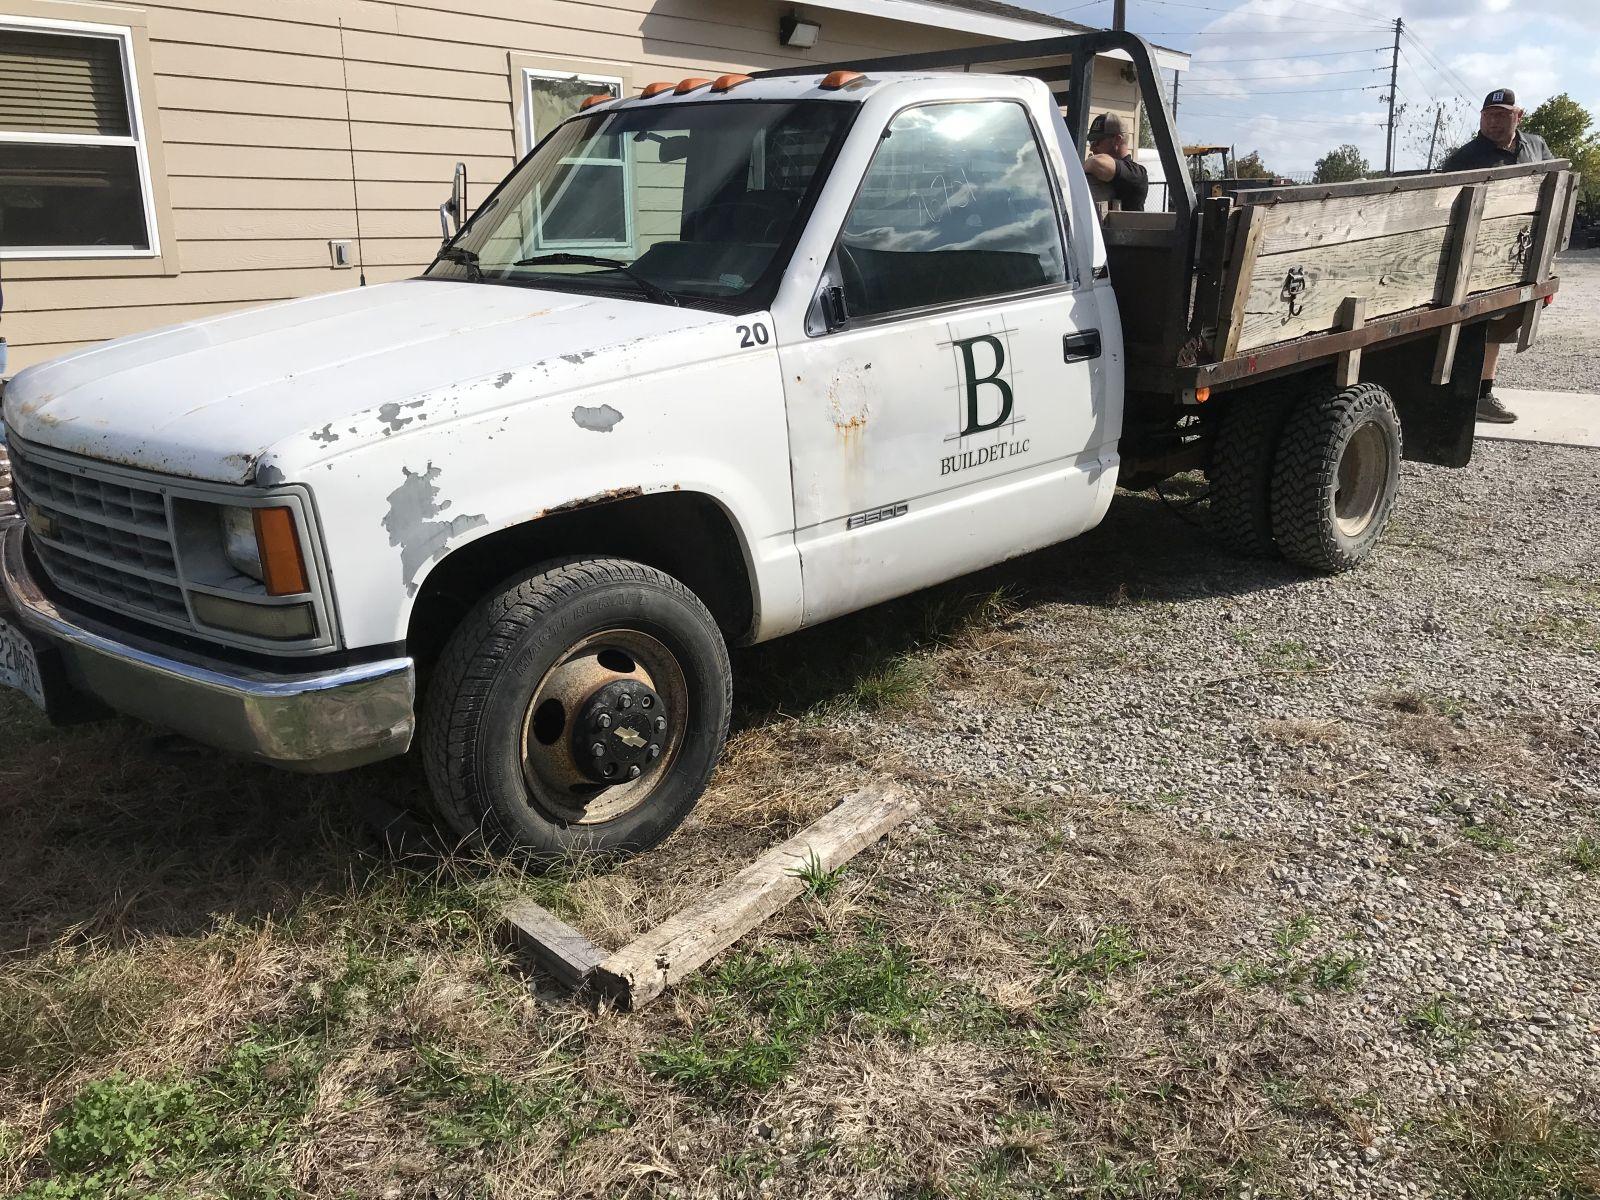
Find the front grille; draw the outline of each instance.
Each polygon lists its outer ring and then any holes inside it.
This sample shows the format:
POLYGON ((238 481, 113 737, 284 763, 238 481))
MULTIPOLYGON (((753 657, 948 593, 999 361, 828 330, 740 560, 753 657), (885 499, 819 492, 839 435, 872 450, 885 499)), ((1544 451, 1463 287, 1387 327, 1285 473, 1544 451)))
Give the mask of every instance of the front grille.
POLYGON ((192 627, 178 576, 169 508, 165 498, 157 489, 93 476, 87 467, 68 468, 49 463, 12 442, 10 449, 12 481, 16 502, 30 514, 30 541, 46 574, 57 588, 91 602, 188 631, 192 627))
POLYGON ((4 442, 0 440, 0 531, 4 530, 20 520, 12 483, 8 451, 4 442))

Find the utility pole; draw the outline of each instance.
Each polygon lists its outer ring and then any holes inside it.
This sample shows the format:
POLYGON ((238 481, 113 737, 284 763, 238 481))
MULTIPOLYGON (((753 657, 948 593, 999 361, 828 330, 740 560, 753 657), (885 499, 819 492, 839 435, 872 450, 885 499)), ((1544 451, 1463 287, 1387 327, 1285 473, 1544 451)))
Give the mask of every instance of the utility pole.
POLYGON ((1113 29, 1119 31, 1126 30, 1126 0, 1115 0, 1114 11, 1113 29))
POLYGON ((1430 140, 1427 164, 1427 169, 1432 172, 1434 164, 1434 156, 1439 132, 1442 121, 1443 107, 1441 102, 1436 108, 1436 118, 1430 140))
POLYGON ((1394 169, 1394 119, 1397 89, 1397 78, 1401 36, 1403 29, 1403 19, 1396 17, 1394 24, 1395 29, 1391 67, 1391 77, 1388 98, 1388 113, 1386 139, 1386 153, 1385 168, 1386 174, 1392 174, 1394 169))

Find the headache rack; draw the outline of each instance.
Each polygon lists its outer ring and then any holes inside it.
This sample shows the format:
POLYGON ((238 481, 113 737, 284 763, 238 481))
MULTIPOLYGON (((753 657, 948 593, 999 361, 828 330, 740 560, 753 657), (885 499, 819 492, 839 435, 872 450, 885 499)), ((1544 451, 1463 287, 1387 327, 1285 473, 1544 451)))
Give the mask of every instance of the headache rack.
POLYGON ((778 69, 764 75, 812 74, 834 70, 987 72, 1031 76, 1046 82, 1061 103, 1068 132, 1079 151, 1085 146, 1097 56, 1110 55, 1129 60, 1166 178, 1167 212, 1108 212, 1102 222, 1110 273, 1122 316, 1130 406, 1135 416, 1166 402, 1191 403, 1202 389, 1225 390, 1322 362, 1350 374, 1367 347, 1434 336, 1431 381, 1440 388, 1450 382, 1461 327, 1520 309, 1520 343, 1532 342, 1543 302, 1560 286, 1552 274, 1553 255, 1569 242, 1579 182, 1566 161, 1448 174, 1423 174, 1337 184, 1247 189, 1197 202, 1181 143, 1156 73, 1154 51, 1144 39, 1126 31, 1101 31, 1041 40, 778 69))

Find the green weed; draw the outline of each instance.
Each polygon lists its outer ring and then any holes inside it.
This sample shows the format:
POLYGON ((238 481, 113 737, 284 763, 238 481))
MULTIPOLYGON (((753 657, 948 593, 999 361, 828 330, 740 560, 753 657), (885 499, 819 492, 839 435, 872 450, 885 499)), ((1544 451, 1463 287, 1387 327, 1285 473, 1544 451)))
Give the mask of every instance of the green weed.
POLYGON ((1077 951, 1059 945, 1051 948, 1047 956, 1047 966, 1056 975, 1078 974, 1101 980, 1109 979, 1112 975, 1145 959, 1147 954, 1133 943, 1130 931, 1124 926, 1107 926, 1098 931, 1094 941, 1087 950, 1077 951))
POLYGON ((1472 1029, 1452 1013, 1446 997, 1437 996, 1427 1004, 1413 1011, 1405 1019, 1406 1026, 1420 1037, 1441 1047, 1452 1053, 1459 1053, 1472 1039, 1472 1029))
POLYGON ((811 896, 820 901, 825 901, 836 892, 843 882, 845 869, 843 865, 830 869, 824 868, 815 851, 810 850, 806 860, 799 868, 791 869, 788 873, 800 879, 811 896))
POLYGON ((650 1073, 686 1089, 717 1097, 765 1090, 787 1075, 810 1040, 850 1021, 861 1020, 874 1028, 908 1038, 920 1034, 919 1018, 934 996, 907 950, 876 941, 810 958, 798 952, 784 955, 755 950, 734 955, 702 983, 700 990, 714 1001, 712 1009, 691 1038, 672 1041, 641 1056, 650 1073))
POLYGON ((1430 1132, 1448 1187, 1467 1200, 1527 1200, 1536 1196, 1555 1200, 1591 1200, 1600 1195, 1600 1132, 1557 1112, 1551 1103, 1497 1093, 1444 1113, 1430 1132))
POLYGON ((1564 858, 1568 864, 1584 874, 1600 873, 1600 841, 1584 835, 1576 839, 1565 851, 1564 858))

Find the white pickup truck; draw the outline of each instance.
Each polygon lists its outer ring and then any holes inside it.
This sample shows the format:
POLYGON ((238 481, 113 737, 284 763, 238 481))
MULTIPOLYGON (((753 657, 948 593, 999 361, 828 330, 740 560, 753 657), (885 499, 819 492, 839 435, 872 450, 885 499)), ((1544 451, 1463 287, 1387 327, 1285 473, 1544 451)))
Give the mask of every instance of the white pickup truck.
MULTIPOLYGON (((1533 306, 1555 288, 1547 278, 1500 288, 1493 302, 1444 297, 1385 327, 1324 320, 1320 334, 1250 350, 1246 251, 1268 253, 1264 234, 1214 235, 1249 209, 1197 207, 1161 105, 1150 106, 1174 199, 1170 213, 1110 213, 1103 228, 1047 66, 1069 61, 1079 131, 1094 53, 1121 47, 1158 97, 1148 47, 1125 34, 1024 46, 1032 73, 950 72, 1000 57, 993 49, 917 63, 652 85, 637 97, 598 97, 548 136, 483 203, 421 278, 279 304, 122 339, 22 371, 4 392, 5 428, 22 522, 4 537, 0 676, 61 718, 90 705, 136 715, 218 747, 297 770, 342 770, 419 748, 438 815, 458 836, 539 855, 642 850, 670 833, 703 792, 728 731, 732 686, 726 644, 760 642, 1068 538, 1096 526, 1128 471, 1144 482, 1205 467, 1230 541, 1331 571, 1359 562, 1384 526, 1402 450, 1392 388, 1356 380, 1363 345, 1371 367, 1455 407, 1418 421, 1460 454, 1488 317, 1533 306), (1446 331, 1464 384, 1425 378, 1446 331), (1125 343, 1115 285, 1142 322, 1125 343)), ((1287 309, 1315 320, 1318 288, 1301 284, 1287 309)))

